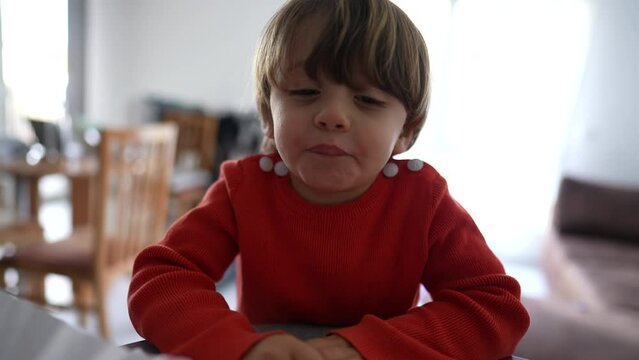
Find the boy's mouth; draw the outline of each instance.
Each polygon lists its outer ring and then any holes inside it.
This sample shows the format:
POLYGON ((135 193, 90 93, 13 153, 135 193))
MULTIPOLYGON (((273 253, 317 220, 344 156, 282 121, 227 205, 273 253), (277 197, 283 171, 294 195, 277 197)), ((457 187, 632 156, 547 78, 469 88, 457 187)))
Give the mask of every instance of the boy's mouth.
POLYGON ((334 145, 324 144, 320 144, 310 148, 309 151, 316 154, 327 156, 341 156, 348 155, 348 153, 343 150, 339 147, 334 145))

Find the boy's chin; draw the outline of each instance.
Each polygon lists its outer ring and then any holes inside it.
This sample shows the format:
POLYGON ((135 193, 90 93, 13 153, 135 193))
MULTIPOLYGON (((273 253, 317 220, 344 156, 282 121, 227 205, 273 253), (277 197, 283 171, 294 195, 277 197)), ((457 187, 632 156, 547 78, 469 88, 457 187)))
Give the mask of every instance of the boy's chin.
POLYGON ((315 176, 307 176, 297 178, 298 183, 293 185, 301 196, 315 203, 341 203, 353 200, 362 195, 368 188, 374 179, 363 183, 359 183, 351 176, 345 176, 342 174, 315 174, 315 176))

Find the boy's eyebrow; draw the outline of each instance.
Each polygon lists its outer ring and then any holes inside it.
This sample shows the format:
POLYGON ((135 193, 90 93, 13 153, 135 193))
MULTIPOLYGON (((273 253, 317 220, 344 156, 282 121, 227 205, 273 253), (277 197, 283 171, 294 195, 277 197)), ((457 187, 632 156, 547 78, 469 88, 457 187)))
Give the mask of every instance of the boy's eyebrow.
MULTIPOLYGON (((364 78, 358 79, 352 79, 348 84, 351 88, 357 91, 361 91, 369 89, 376 89, 380 91, 385 92, 381 87, 368 79, 364 78)), ((305 64, 305 60, 295 62, 292 67, 287 67, 285 71, 281 73, 284 79, 292 79, 290 78, 302 75, 297 71, 301 70, 304 76, 311 77, 306 71, 305 64)))
POLYGON ((303 69, 305 73, 305 66, 306 60, 299 60, 291 64, 291 66, 284 66, 283 70, 285 71, 283 72, 289 73, 293 72, 297 70, 302 69, 303 69))
POLYGON ((293 64, 292 65, 294 66, 284 66, 281 70, 281 76, 288 78, 292 76, 296 76, 298 77, 304 75, 302 76, 310 77, 306 70, 304 61, 300 61, 293 64))

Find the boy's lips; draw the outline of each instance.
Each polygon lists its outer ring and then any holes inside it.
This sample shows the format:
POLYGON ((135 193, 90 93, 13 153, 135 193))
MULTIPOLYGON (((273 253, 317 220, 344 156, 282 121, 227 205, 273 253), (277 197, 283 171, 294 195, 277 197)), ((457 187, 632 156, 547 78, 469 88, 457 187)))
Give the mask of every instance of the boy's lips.
POLYGON ((349 154, 339 147, 334 145, 324 144, 320 144, 310 148, 309 151, 316 154, 327 156, 342 156, 347 155, 349 154))

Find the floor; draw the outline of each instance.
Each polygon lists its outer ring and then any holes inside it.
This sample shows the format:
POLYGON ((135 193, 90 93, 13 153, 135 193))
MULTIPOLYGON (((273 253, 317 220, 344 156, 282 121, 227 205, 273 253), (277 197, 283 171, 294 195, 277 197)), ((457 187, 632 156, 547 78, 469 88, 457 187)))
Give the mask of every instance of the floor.
MULTIPOLYGON (((39 215, 40 220, 45 231, 45 236, 48 241, 57 241, 71 232, 71 216, 69 202, 64 195, 68 189, 64 178, 52 176, 43 179, 41 183, 41 196, 48 200, 43 202, 39 215)), ((108 302, 109 324, 112 330, 113 337, 111 341, 117 345, 133 342, 141 339, 134 330, 130 322, 127 311, 126 301, 129 279, 124 277, 117 281, 110 291, 108 302)), ((544 298, 548 296, 548 290, 543 273, 539 270, 533 255, 529 258, 512 261, 504 261, 507 273, 518 279, 522 287, 522 293, 524 297, 533 298, 544 298)), ((54 303, 68 303, 71 298, 71 284, 65 277, 49 275, 46 280, 46 295, 48 300, 54 303)), ((76 314, 68 310, 53 310, 51 314, 75 327, 79 327, 76 314)), ((235 309, 236 301, 235 286, 230 284, 219 289, 231 307, 235 309)), ((95 318, 90 318, 89 329, 82 329, 94 334, 98 333, 95 318)), ((0 211, 0 221, 10 215, 5 212, 0 211)), ((13 274, 7 273, 7 282, 11 284, 13 274)))

